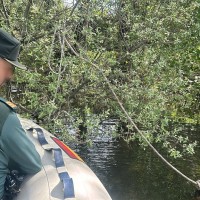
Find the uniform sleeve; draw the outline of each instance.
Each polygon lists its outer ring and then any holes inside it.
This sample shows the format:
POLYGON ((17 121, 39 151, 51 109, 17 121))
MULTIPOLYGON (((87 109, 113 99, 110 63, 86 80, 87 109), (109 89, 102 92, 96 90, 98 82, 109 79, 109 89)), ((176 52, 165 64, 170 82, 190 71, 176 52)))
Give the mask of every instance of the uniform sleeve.
POLYGON ((36 173, 41 170, 41 160, 40 156, 36 150, 34 145, 28 137, 25 132, 19 120, 19 119, 15 113, 11 113, 4 124, 2 131, 2 136, 1 134, 3 146, 3 151, 5 152, 9 159, 10 159, 16 163, 18 167, 23 173, 30 174, 36 173))

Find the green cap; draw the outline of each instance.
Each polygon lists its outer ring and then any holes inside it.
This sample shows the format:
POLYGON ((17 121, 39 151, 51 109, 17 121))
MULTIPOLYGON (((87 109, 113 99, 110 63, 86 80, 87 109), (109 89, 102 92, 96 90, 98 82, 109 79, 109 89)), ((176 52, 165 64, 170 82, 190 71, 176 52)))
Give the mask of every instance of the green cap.
POLYGON ((19 55, 20 47, 20 42, 15 38, 2 29, 0 29, 0 57, 4 59, 13 65, 21 69, 22 69, 26 70, 27 68, 23 65, 19 63, 17 59, 19 55))

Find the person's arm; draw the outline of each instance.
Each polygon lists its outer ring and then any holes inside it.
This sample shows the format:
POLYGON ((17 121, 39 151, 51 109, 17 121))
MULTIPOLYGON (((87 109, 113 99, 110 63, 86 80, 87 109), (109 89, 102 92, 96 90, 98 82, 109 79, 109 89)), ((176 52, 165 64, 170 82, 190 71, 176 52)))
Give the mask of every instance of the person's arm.
POLYGON ((34 145, 28 137, 25 132, 16 114, 13 112, 14 113, 10 113, 3 127, 1 137, 2 138, 3 150, 9 158, 10 159, 14 161, 18 166, 21 171, 28 174, 36 173, 41 170, 41 160, 40 156, 36 150, 34 145))

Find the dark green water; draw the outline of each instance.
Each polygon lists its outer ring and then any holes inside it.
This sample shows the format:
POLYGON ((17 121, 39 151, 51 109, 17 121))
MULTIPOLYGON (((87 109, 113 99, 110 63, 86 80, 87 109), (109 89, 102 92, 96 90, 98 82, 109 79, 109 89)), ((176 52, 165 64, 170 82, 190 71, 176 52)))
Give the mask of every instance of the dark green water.
MULTIPOLYGON (((94 144, 94 145, 91 149, 85 145, 81 145, 74 147, 72 147, 85 161, 97 175, 104 185, 110 194, 113 200, 192 200, 195 189, 196 188, 170 169, 148 149, 145 152, 137 143, 133 143, 130 148, 124 141, 114 141, 116 142, 109 143, 99 142, 94 144)), ((186 160, 180 159, 172 161, 175 166, 187 175, 194 180, 200 179, 200 163, 199 154, 200 150, 198 146, 196 155, 188 158, 186 160)), ((199 139, 197 130, 194 132, 188 130, 188 134, 197 136, 199 139)))

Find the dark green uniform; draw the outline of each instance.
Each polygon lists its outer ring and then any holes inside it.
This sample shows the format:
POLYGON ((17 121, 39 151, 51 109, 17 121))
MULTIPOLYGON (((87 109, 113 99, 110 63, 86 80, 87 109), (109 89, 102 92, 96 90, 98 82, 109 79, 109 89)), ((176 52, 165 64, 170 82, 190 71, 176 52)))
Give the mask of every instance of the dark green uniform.
POLYGON ((41 158, 36 150, 34 145, 30 140, 26 134, 25 130, 23 129, 18 117, 16 116, 14 105, 10 104, 10 102, 6 102, 4 99, 0 98, 0 200, 3 195, 4 191, 4 185, 7 174, 10 170, 17 170, 25 174, 31 174, 36 173, 41 170, 41 158))

